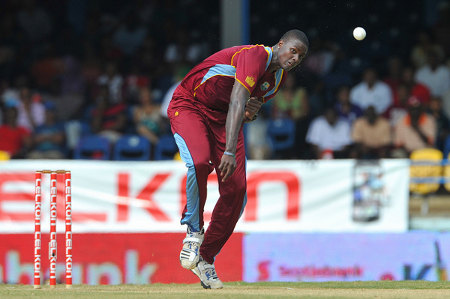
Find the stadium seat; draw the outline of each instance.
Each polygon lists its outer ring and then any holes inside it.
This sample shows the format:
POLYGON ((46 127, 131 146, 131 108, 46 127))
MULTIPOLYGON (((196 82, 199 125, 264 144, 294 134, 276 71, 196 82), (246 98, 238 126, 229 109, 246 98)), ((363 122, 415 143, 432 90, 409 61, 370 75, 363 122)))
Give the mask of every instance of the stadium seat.
POLYGON ((433 148, 422 149, 413 151, 410 156, 411 163, 410 170, 410 183, 409 188, 412 195, 417 195, 423 198, 421 213, 426 215, 428 212, 428 196, 438 191, 441 181, 443 169, 442 165, 443 154, 440 150, 433 148))
POLYGON ((128 161, 146 161, 150 159, 151 150, 151 146, 149 141, 144 137, 137 135, 125 135, 118 139, 114 146, 113 155, 113 160, 128 161))
POLYGON ((268 125, 267 132, 269 141, 273 151, 275 152, 280 151, 287 150, 291 149, 294 145, 295 139, 295 125, 294 121, 288 118, 283 118, 281 119, 269 120, 268 125))
POLYGON ((442 174, 442 168, 441 163, 443 158, 443 154, 440 150, 431 148, 422 149, 413 151, 410 156, 411 161, 410 174, 411 182, 410 187, 410 191, 414 193, 423 195, 438 191, 440 183, 439 181, 442 174))
POLYGON ((110 144, 108 140, 104 137, 96 135, 88 135, 83 137, 79 140, 77 145, 74 151, 74 159, 102 160, 110 160, 110 144))
POLYGON ((154 156, 155 160, 173 160, 175 155, 178 151, 178 148, 175 141, 174 137, 171 135, 167 134, 160 137, 159 141, 155 148, 155 151, 154 156))

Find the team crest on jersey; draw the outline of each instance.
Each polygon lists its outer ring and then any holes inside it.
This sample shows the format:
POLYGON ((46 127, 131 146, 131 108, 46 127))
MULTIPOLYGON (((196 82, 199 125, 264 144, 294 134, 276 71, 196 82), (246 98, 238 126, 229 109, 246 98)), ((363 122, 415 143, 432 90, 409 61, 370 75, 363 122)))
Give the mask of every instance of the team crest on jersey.
POLYGON ((266 81, 265 83, 264 81, 263 85, 262 83, 260 87, 262 91, 265 91, 269 88, 270 84, 270 83, 266 81))
POLYGON ((253 77, 249 76, 247 76, 245 80, 246 83, 251 87, 253 87, 255 83, 255 79, 253 77))

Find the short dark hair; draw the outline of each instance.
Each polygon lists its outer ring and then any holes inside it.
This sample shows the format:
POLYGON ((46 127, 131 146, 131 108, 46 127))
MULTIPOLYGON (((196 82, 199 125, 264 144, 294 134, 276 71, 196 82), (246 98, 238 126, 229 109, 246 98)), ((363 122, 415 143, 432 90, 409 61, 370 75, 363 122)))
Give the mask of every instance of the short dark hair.
POLYGON ((309 41, 306 35, 303 31, 297 29, 293 29, 288 31, 281 37, 281 39, 279 40, 286 41, 292 39, 296 39, 300 41, 309 48, 309 41))

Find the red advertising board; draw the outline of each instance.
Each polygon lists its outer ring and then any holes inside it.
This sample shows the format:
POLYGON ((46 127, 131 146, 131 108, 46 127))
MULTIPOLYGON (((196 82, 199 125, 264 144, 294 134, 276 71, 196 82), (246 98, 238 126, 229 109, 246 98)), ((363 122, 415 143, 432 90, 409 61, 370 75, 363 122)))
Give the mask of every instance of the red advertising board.
MULTIPOLYGON (((178 258, 184 234, 176 233, 98 233, 94 234, 73 234, 73 284, 117 284, 178 283, 195 283, 199 280, 193 273, 181 267, 178 258)), ((33 270, 33 234, 0 234, 0 283, 17 283, 32 284, 33 270)), ((215 265, 220 278, 224 281, 242 281, 242 233, 234 233, 216 259, 215 265)), ((64 282, 64 235, 58 234, 57 240, 58 244, 57 277, 58 282, 64 282)), ((44 282, 48 280, 48 234, 44 234, 42 240, 42 251, 41 256, 44 282)))

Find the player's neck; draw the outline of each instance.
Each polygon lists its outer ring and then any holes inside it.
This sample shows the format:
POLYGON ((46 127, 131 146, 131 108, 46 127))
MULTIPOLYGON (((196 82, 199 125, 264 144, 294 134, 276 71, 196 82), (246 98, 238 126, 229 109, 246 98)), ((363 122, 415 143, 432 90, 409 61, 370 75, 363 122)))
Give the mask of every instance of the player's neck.
POLYGON ((278 45, 276 45, 272 47, 272 57, 271 61, 267 70, 269 72, 276 72, 280 67, 278 61, 278 45))

